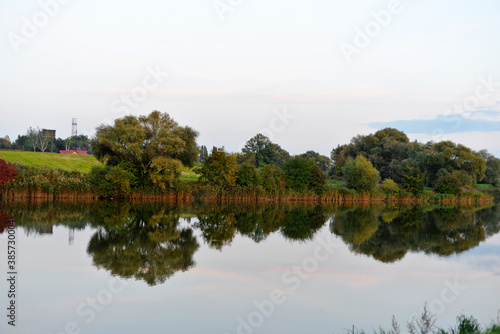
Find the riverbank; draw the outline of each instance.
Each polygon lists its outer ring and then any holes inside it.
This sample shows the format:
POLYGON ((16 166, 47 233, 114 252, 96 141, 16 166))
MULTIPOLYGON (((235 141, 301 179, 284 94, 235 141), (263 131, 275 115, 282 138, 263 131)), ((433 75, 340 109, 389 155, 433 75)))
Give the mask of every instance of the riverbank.
POLYGON ((427 191, 418 197, 405 192, 397 194, 387 194, 382 191, 377 191, 373 193, 359 193, 344 186, 327 185, 322 193, 318 194, 310 191, 299 192, 288 189, 274 193, 268 192, 260 187, 250 189, 239 186, 227 188, 192 182, 182 182, 174 189, 163 191, 159 189, 147 189, 133 190, 128 194, 105 195, 94 189, 86 176, 73 172, 55 171, 47 168, 42 175, 21 176, 3 187, 0 193, 0 198, 11 199, 22 199, 31 200, 35 199, 50 200, 86 200, 115 199, 135 201, 195 202, 242 202, 246 203, 259 202, 274 202, 279 203, 294 202, 317 203, 362 203, 415 204, 437 203, 462 204, 476 204, 491 203, 495 200, 491 194, 477 190, 468 190, 456 195, 440 194, 433 191, 427 191))

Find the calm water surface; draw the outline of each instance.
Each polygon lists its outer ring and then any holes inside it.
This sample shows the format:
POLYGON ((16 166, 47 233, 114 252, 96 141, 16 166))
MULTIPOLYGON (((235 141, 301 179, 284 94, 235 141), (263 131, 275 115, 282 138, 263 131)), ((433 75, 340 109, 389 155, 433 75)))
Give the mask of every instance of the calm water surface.
POLYGON ((6 278, 0 282, 1 333, 328 333, 341 333, 355 325, 368 331, 381 326, 388 328, 393 314, 403 324, 426 304, 437 316, 437 325, 448 327, 459 314, 475 315, 484 325, 496 321, 500 311, 500 206, 482 207, 423 207, 279 205, 247 205, 179 206, 167 204, 82 203, 2 203, 0 207, 0 276, 8 278, 7 258, 8 224, 14 218, 17 257, 16 328, 7 325, 8 287, 6 278))

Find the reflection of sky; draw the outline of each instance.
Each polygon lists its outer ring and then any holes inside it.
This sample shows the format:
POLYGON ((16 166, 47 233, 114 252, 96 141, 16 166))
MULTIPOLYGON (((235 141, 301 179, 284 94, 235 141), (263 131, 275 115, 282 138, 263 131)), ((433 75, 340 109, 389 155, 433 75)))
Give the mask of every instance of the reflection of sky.
MULTIPOLYGON (((276 233, 257 245, 250 239, 238 236, 221 252, 210 249, 199 239, 201 246, 195 256, 196 268, 186 273, 178 273, 163 285, 148 287, 144 282, 129 280, 127 287, 88 324, 76 312, 78 305, 108 286, 111 278, 106 270, 96 270, 86 252, 88 240, 94 232, 90 228, 75 232, 74 245, 68 246, 68 229, 54 226, 54 233, 51 237, 38 238, 28 237, 22 232, 17 234, 19 254, 19 326, 15 329, 7 328, 4 322, 0 323, 1 333, 60 333, 69 321, 75 321, 85 333, 236 333, 238 317, 247 318, 255 309, 253 302, 267 300, 274 289, 285 291, 286 299, 255 333, 340 333, 354 324, 369 331, 380 325, 388 327, 393 314, 403 323, 427 302, 439 299, 448 281, 467 286, 455 302, 448 304, 436 323, 447 328, 461 312, 474 315, 484 324, 496 318, 500 293, 497 275, 500 271, 500 235, 494 236, 470 252, 448 258, 410 253, 401 261, 394 264, 384 264, 365 256, 355 255, 340 240, 333 254, 307 279, 302 281, 298 290, 291 291, 291 284, 282 282, 283 273, 312 255, 320 237, 326 240, 330 233, 326 224, 312 242, 291 244, 276 233)), ((5 234, 0 237, 1 242, 0 263, 5 263, 5 234)), ((6 298, 4 292, 0 296, 0 304, 5 306, 6 298)), ((2 279, 0 291, 6 291, 6 285, 2 279)))

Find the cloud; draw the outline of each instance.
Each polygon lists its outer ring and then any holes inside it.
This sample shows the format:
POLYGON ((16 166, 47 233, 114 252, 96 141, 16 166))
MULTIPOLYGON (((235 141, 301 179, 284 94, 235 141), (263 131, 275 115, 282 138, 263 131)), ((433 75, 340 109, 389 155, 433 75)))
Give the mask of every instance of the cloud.
POLYGON ((442 134, 461 133, 477 131, 478 132, 496 132, 500 131, 500 111, 494 110, 481 110, 463 114, 445 115, 442 114, 430 119, 399 120, 384 122, 373 122, 368 125, 374 128, 381 129, 387 127, 395 128, 404 132, 412 134, 416 133, 423 134, 434 134, 438 133, 442 134))

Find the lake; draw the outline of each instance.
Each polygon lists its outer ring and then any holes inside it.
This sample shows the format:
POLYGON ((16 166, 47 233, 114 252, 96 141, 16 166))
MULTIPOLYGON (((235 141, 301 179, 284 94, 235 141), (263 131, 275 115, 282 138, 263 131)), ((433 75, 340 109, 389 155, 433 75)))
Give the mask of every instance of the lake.
POLYGON ((192 205, 157 203, 71 202, 11 202, 0 204, 0 266, 3 277, 0 284, 1 333, 288 333, 343 333, 354 325, 369 332, 380 327, 389 328, 393 314, 402 326, 425 306, 437 316, 436 325, 448 328, 459 314, 474 315, 483 324, 489 324, 500 317, 500 206, 418 206, 281 204, 267 203, 192 205), (15 241, 14 274, 8 274, 8 240, 15 241), (8 325, 8 308, 12 300, 15 306, 15 327, 8 325), (14 279, 15 298, 7 296, 12 288, 8 279, 14 279))

